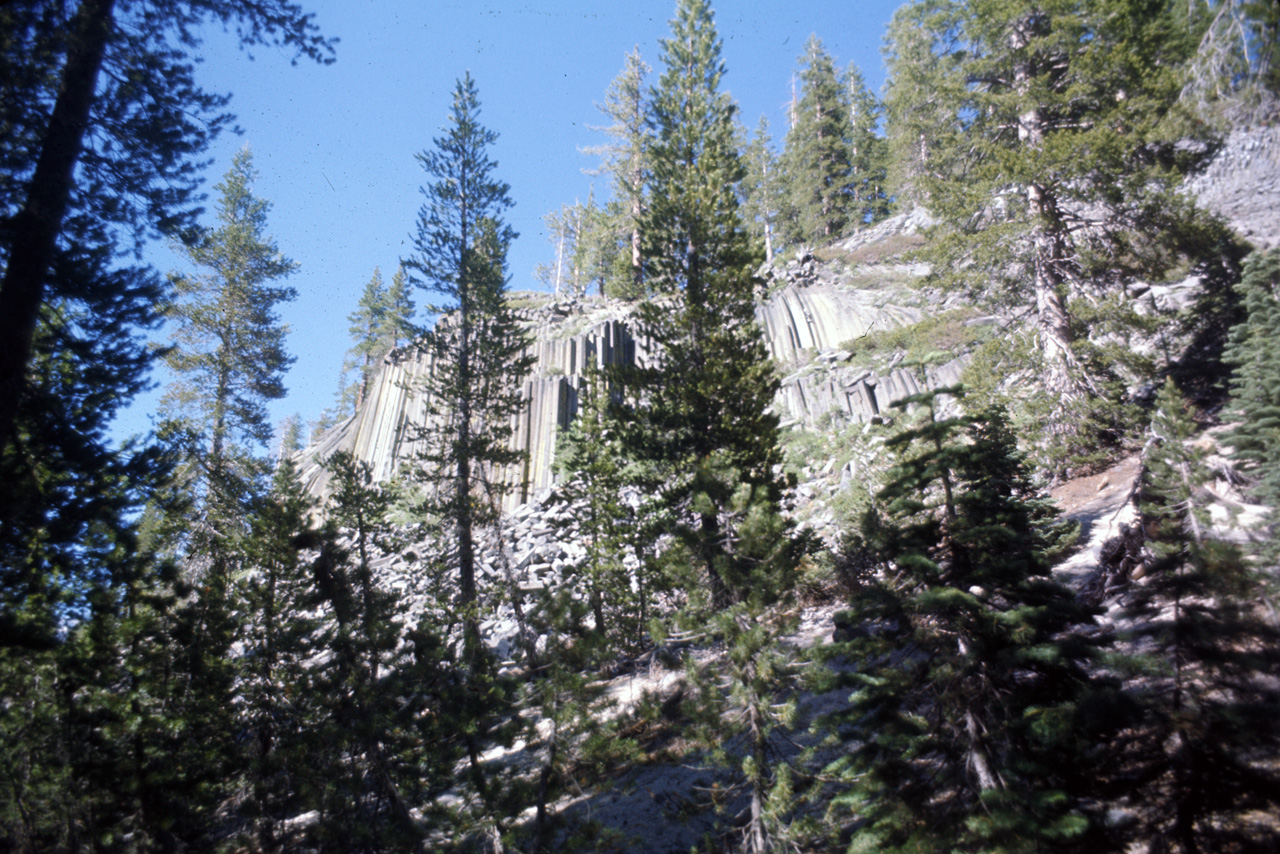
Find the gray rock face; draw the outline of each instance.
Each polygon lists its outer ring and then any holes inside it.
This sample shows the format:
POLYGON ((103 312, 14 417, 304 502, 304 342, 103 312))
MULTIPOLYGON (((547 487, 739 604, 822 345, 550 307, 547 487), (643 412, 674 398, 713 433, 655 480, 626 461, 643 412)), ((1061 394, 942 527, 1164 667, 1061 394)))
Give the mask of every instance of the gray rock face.
POLYGON ((1264 250, 1280 246, 1280 125, 1234 130, 1227 138, 1222 148, 1203 171, 1187 181, 1186 188, 1205 208, 1221 216, 1243 237, 1259 249, 1264 250))
MULTIPOLYGON (((528 500, 532 492, 550 485, 557 437, 576 413, 583 372, 590 362, 600 367, 644 361, 646 347, 632 335, 629 305, 596 298, 571 307, 547 303, 523 313, 533 338, 534 371, 523 387, 529 407, 515 426, 514 444, 529 453, 525 471, 511 473, 511 481, 524 484, 507 497, 508 511, 528 500)), ((833 364, 849 355, 839 346, 874 329, 886 329, 920 320, 921 309, 892 302, 893 292, 859 288, 815 276, 811 264, 771 273, 777 291, 756 310, 770 354, 782 365, 833 364)), ((426 424, 431 412, 422 390, 422 378, 433 370, 433 354, 410 346, 387 356, 359 414, 332 430, 302 456, 302 476, 311 493, 326 495, 328 477, 319 463, 337 450, 346 450, 370 464, 375 479, 382 483, 394 477, 399 467, 422 450, 416 427, 426 424)), ((867 420, 896 397, 915 391, 914 380, 899 371, 883 378, 801 370, 788 376, 775 403, 781 418, 811 426, 828 411, 837 410, 848 420, 867 420)))
MULTIPOLYGON (((784 379, 774 405, 783 422, 815 429, 834 419, 855 423, 869 421, 901 396, 918 391, 916 375, 890 366, 879 375, 849 366, 845 344, 871 333, 920 321, 929 299, 913 289, 914 281, 928 272, 923 265, 904 264, 882 250, 896 239, 908 239, 932 223, 927 214, 917 209, 855 234, 832 248, 849 260, 870 248, 884 257, 879 262, 858 264, 851 260, 818 263, 808 251, 758 273, 765 288, 756 313, 768 349, 784 379)), ((506 498, 508 512, 553 482, 552 467, 558 434, 575 416, 585 365, 607 366, 646 361, 646 346, 633 334, 630 305, 594 297, 575 303, 557 303, 548 295, 517 294, 516 298, 534 306, 521 311, 531 333, 535 369, 523 388, 529 406, 515 426, 514 444, 529 453, 524 470, 507 474, 511 482, 522 484, 506 498)), ((411 346, 387 356, 359 414, 329 432, 301 455, 303 480, 314 495, 327 494, 327 475, 319 464, 335 451, 345 450, 370 464, 376 481, 387 482, 422 450, 418 429, 431 415, 422 391, 423 379, 434 369, 433 355, 411 346)), ((953 383, 963 364, 956 362, 929 370, 929 385, 953 383)))
MULTIPOLYGON (((532 490, 549 485, 557 431, 568 424, 577 408, 578 392, 586 365, 632 364, 637 358, 637 346, 624 319, 628 313, 624 305, 599 301, 571 308, 549 303, 523 313, 534 341, 530 349, 536 361, 534 371, 524 383, 523 394, 530 404, 514 427, 513 444, 530 452, 524 472, 511 472, 511 481, 524 484, 507 497, 508 509, 527 501, 532 490)), ((434 355, 412 346, 391 353, 385 359, 360 412, 334 428, 300 456, 303 482, 312 494, 327 495, 328 476, 320 464, 336 451, 345 450, 369 464, 377 482, 392 480, 399 468, 423 450, 418 428, 428 423, 431 408, 423 392, 423 380, 434 368, 434 355)))

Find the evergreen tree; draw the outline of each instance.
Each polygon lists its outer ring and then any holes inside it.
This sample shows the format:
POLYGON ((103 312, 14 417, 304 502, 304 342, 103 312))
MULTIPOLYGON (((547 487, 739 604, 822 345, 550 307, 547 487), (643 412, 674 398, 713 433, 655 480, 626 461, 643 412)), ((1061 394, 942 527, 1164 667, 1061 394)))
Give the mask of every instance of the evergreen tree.
POLYGON ((378 360, 385 354, 384 343, 380 338, 380 329, 386 309, 387 290, 381 275, 380 268, 375 268, 373 275, 366 284, 355 311, 348 316, 349 326, 352 343, 343 366, 344 372, 355 371, 351 411, 357 411, 364 401, 370 381, 378 360))
POLYGON ((662 48, 664 71, 651 96, 650 193, 640 224, 646 282, 662 296, 638 307, 640 332, 655 344, 656 365, 630 372, 631 449, 661 477, 659 518, 671 535, 671 544, 661 558, 671 578, 682 586, 688 602, 679 618, 702 629, 711 613, 711 634, 725 642, 733 668, 728 686, 715 675, 691 671, 696 699, 723 742, 745 738, 750 748, 740 767, 752 796, 749 841, 752 851, 770 850, 774 793, 781 795, 767 747, 775 720, 769 697, 777 682, 773 661, 779 625, 771 612, 791 591, 794 572, 806 547, 780 513, 786 484, 781 475, 777 417, 769 409, 778 384, 754 318, 755 267, 759 262, 739 215, 736 191, 745 173, 738 155, 733 103, 720 89, 723 66, 711 9, 704 0, 681 0, 662 48), (717 716, 718 694, 728 687, 735 715, 717 716))
POLYGON ((949 49, 960 5, 949 0, 905 4, 896 10, 889 24, 884 50, 886 65, 889 72, 885 85, 886 142, 889 160, 887 178, 891 194, 900 204, 928 204, 927 177, 949 173, 947 164, 957 149, 959 126, 953 106, 963 97, 962 79, 953 71, 962 56, 949 49))
POLYGON ((895 408, 915 410, 915 422, 888 440, 897 461, 863 524, 859 544, 882 569, 865 577, 843 622, 855 627, 852 638, 832 648, 856 665, 846 678, 853 689, 848 710, 838 719, 857 729, 858 741, 828 770, 847 781, 831 808, 852 810, 856 819, 851 850, 1045 851, 1071 849, 1088 839, 1091 828, 1080 801, 1093 782, 1083 756, 1098 734, 1087 725, 1108 691, 1090 677, 1085 667, 1096 654, 1095 643, 1072 631, 1092 618, 1091 610, 1050 577, 1048 555, 1065 532, 1052 523, 1052 510, 1035 490, 1001 410, 976 416, 940 417, 940 396, 959 394, 950 388, 913 395, 895 403, 895 408))
POLYGON ((878 221, 888 215, 890 198, 887 191, 887 166, 888 158, 886 140, 879 135, 879 126, 883 108, 878 98, 867 88, 861 70, 851 63, 841 81, 848 100, 850 117, 851 219, 855 227, 878 221))
MULTIPOLYGON (((8 448, 30 378, 34 343, 42 315, 66 298, 60 287, 68 262, 83 253, 81 247, 104 247, 108 269, 127 249, 135 249, 157 232, 176 237, 192 226, 198 211, 196 164, 212 139, 233 120, 225 111, 227 98, 202 91, 193 78, 202 25, 209 21, 233 26, 242 45, 280 44, 307 58, 331 62, 332 43, 317 34, 310 15, 285 0, 192 2, 169 0, 147 5, 90 0, 73 4, 39 0, 5 6, 0 23, 5 36, 0 61, 4 128, 1 204, 7 223, 0 250, 4 266, 0 292, 0 448, 8 448)), ((146 271, 122 267, 113 275, 109 294, 120 314, 101 318, 128 328, 136 321, 131 305, 134 286, 145 286, 146 271)))
MULTIPOLYGON (((1280 343, 1274 331, 1280 328, 1280 250, 1253 254, 1246 259, 1237 290, 1247 316, 1231 332, 1224 360, 1233 366, 1229 407, 1229 416, 1237 422, 1231 431, 1229 440, 1233 447, 1233 458, 1244 473, 1254 480, 1250 493, 1260 502, 1272 508, 1280 507, 1280 343)), ((1274 536, 1262 545, 1263 556, 1273 564, 1280 558, 1280 538, 1274 536)))
POLYGON ((1061 0, 1029 8, 1002 0, 968 3, 922 0, 899 11, 889 41, 890 88, 889 121, 907 121, 899 128, 895 156, 908 158, 926 204, 946 225, 928 252, 939 277, 992 301, 1031 305, 1034 310, 1035 369, 1041 381, 1046 463, 1061 470, 1064 460, 1098 444, 1098 438, 1123 427, 1114 367, 1088 342, 1089 324, 1114 323, 1119 317, 1125 284, 1166 274, 1208 236, 1187 204, 1176 197, 1178 182, 1189 162, 1174 146, 1187 133, 1169 112, 1179 96, 1179 73, 1193 45, 1174 25, 1170 4, 1161 0, 1132 4, 1093 0, 1061 0), (1086 295, 1097 304, 1112 299, 1103 310, 1091 310, 1086 295))
POLYGON ((777 417, 769 408, 778 384, 754 318, 754 268, 758 262, 739 216, 735 189, 744 174, 736 149, 733 102, 719 88, 724 66, 710 8, 703 0, 682 0, 672 23, 672 36, 662 42, 665 70, 651 97, 653 138, 647 157, 651 168, 650 201, 640 220, 646 283, 664 296, 640 306, 637 316, 641 334, 655 344, 656 365, 631 372, 628 382, 636 428, 631 432, 638 456, 662 467, 666 481, 662 491, 694 562, 705 575, 715 608, 724 607, 744 594, 751 572, 735 563, 730 545, 736 538, 724 510, 744 482, 776 511, 785 485, 774 467, 780 460, 777 417))
POLYGON ((175 629, 181 639, 183 659, 175 666, 185 686, 172 713, 183 718, 187 728, 181 749, 188 772, 189 809, 204 809, 211 820, 213 799, 233 786, 242 758, 232 700, 238 665, 231 652, 242 616, 233 582, 243 569, 249 520, 262 492, 267 463, 263 455, 272 435, 265 403, 284 396, 283 374, 292 360, 284 350, 285 327, 278 321, 276 306, 294 297, 294 291, 275 282, 297 268, 264 232, 269 204, 252 193, 254 173, 250 152, 241 150, 220 185, 216 227, 185 249, 190 261, 210 272, 170 277, 177 295, 165 312, 176 327, 166 361, 175 376, 164 403, 178 417, 186 436, 187 455, 178 485, 189 497, 189 508, 167 520, 171 549, 181 556, 185 575, 197 586, 175 629))
POLYGON ((619 265, 627 275, 616 272, 612 279, 612 295, 635 299, 645 294, 640 223, 644 207, 644 192, 648 175, 647 157, 649 108, 644 78, 651 70, 641 57, 637 48, 626 56, 624 68, 610 85, 603 104, 597 104, 597 108, 608 117, 611 123, 601 129, 611 137, 611 142, 585 149, 586 153, 600 155, 602 163, 598 170, 610 174, 615 213, 628 250, 619 256, 619 265))
POLYGON ((563 591, 554 591, 569 600, 552 604, 559 617, 560 632, 583 641, 594 639, 595 652, 603 657, 621 649, 635 649, 641 642, 648 623, 647 605, 653 594, 646 572, 631 573, 624 558, 636 552, 630 538, 637 525, 635 509, 627 503, 623 490, 630 479, 619 425, 610 412, 611 395, 604 373, 593 361, 588 363, 578 394, 578 412, 558 444, 557 468, 564 480, 557 492, 570 508, 568 523, 583 547, 583 557, 564 578, 563 591), (591 631, 582 629, 585 616, 591 616, 591 631))
POLYGON ((391 351, 407 341, 414 332, 412 320, 414 310, 404 269, 400 266, 389 287, 384 283, 379 269, 375 268, 373 275, 362 293, 357 309, 348 318, 353 343, 343 370, 353 370, 357 373, 350 412, 358 411, 363 405, 371 383, 383 358, 391 351))
POLYGON ((841 86, 833 61, 816 36, 810 35, 801 60, 802 93, 796 108, 796 120, 788 135, 784 154, 791 216, 788 228, 792 242, 812 245, 830 243, 843 236, 850 224, 853 192, 853 182, 851 106, 846 89, 841 86))
POLYGON ((237 598, 246 616, 237 627, 236 647, 243 662, 236 685, 237 719, 250 740, 245 761, 247 794, 239 808, 251 825, 256 845, 263 851, 288 850, 292 840, 288 820, 319 805, 320 752, 316 738, 325 710, 312 658, 328 648, 310 568, 300 548, 315 538, 310 526, 311 501, 304 492, 293 461, 285 457, 276 468, 271 491, 256 507, 244 547, 245 574, 237 584, 237 598))
POLYGON ((751 236, 763 242, 766 263, 772 264, 775 252, 775 238, 781 214, 784 186, 781 175, 779 159, 772 150, 767 120, 763 115, 755 132, 743 152, 745 172, 742 184, 742 212, 751 236))
POLYGON ((1127 611, 1134 620, 1133 642, 1150 651, 1161 670, 1143 679, 1138 689, 1150 716, 1142 733, 1145 752, 1133 751, 1135 765, 1125 770, 1138 784, 1131 800, 1142 816, 1141 835, 1181 854, 1203 851, 1268 851, 1280 841, 1280 834, 1270 822, 1258 822, 1257 815, 1274 814, 1280 801, 1280 775, 1271 761, 1280 749, 1280 729, 1274 712, 1280 702, 1280 635, 1271 619, 1259 611, 1258 598, 1269 583, 1233 544, 1217 540, 1211 530, 1206 487, 1214 478, 1204 461, 1205 451, 1191 442, 1197 429, 1177 388, 1170 379, 1159 392, 1151 425, 1153 444, 1146 453, 1140 507, 1151 556, 1143 583, 1132 588, 1127 611))
POLYGON ((319 679, 322 696, 328 697, 321 742, 325 744, 320 842, 337 850, 386 851, 420 843, 428 829, 415 811, 424 792, 440 792, 442 765, 450 776, 459 754, 440 742, 417 749, 420 725, 426 729, 446 723, 462 726, 449 711, 457 701, 431 692, 438 682, 427 672, 439 659, 427 647, 441 651, 443 645, 421 633, 412 637, 412 649, 403 644, 405 602, 395 593, 380 588, 374 564, 399 550, 399 538, 388 518, 394 495, 374 482, 367 464, 339 451, 325 462, 334 487, 328 504, 327 525, 313 569, 319 591, 332 609, 334 626, 330 641, 331 658, 319 679), (431 660, 416 671, 412 663, 425 653, 431 660), (416 688, 405 680, 414 672, 423 680, 416 688))
POLYGON ((275 456, 277 463, 285 460, 305 447, 303 436, 303 426, 300 414, 296 413, 285 418, 278 426, 279 439, 275 456))
POLYGON ((615 242, 611 233, 614 225, 597 205, 592 194, 585 205, 578 201, 547 213, 543 219, 549 233, 548 237, 555 249, 555 262, 549 265, 538 265, 534 275, 557 296, 565 296, 574 301, 583 298, 594 283, 599 293, 604 294, 606 280, 610 273, 610 256, 616 252, 615 242))
POLYGON ((479 636, 479 602, 476 581, 476 528, 493 522, 499 509, 496 500, 510 487, 523 455, 510 445, 514 417, 525 405, 521 383, 532 368, 532 358, 525 353, 528 338, 506 300, 506 251, 516 232, 500 218, 511 205, 508 185, 493 176, 496 165, 486 151, 498 135, 479 124, 479 102, 474 81, 468 74, 455 88, 449 126, 435 141, 435 149, 417 157, 433 181, 422 189, 427 201, 420 213, 414 244, 418 254, 404 263, 419 284, 447 301, 430 309, 439 319, 422 344, 433 354, 436 368, 425 382, 426 397, 437 407, 424 435, 428 445, 420 470, 428 488, 426 509, 452 525, 452 560, 458 574, 457 609, 465 616, 466 658, 472 667, 483 670, 484 653, 479 636))
POLYGON ((261 463, 253 454, 268 446, 272 432, 266 409, 267 402, 284 397, 283 374, 294 360, 285 352, 286 327, 278 320, 277 305, 296 298, 295 290, 275 283, 295 271, 298 265, 283 256, 265 230, 269 203, 253 195, 252 182, 256 176, 250 153, 246 148, 236 155, 225 179, 215 187, 220 193, 217 215, 219 225, 184 251, 190 261, 209 273, 171 276, 177 298, 166 308, 167 319, 176 324, 166 362, 176 378, 165 395, 165 405, 197 435, 200 445, 196 492, 209 513, 231 523, 238 517, 234 505, 243 498, 261 463))

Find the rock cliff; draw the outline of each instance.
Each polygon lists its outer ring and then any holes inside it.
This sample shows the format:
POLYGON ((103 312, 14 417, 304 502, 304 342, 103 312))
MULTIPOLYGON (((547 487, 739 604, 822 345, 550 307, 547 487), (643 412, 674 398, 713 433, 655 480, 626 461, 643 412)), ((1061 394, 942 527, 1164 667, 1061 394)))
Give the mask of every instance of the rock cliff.
MULTIPOLYGON (((873 331, 917 322, 922 316, 921 297, 908 286, 926 271, 905 265, 819 263, 805 253, 786 264, 761 271, 768 291, 756 312, 769 351, 785 376, 776 404, 780 416, 789 423, 813 426, 834 411, 847 420, 868 420, 893 399, 916 390, 916 379, 899 370, 880 377, 863 370, 856 373, 840 369, 849 353, 840 346, 873 331)), ((529 453, 521 485, 509 498, 509 509, 526 501, 534 491, 550 484, 557 436, 575 414, 585 365, 629 364, 645 357, 645 347, 634 335, 629 304, 594 297, 572 305, 555 302, 549 294, 513 294, 531 334, 535 369, 523 388, 529 407, 515 428, 515 444, 529 453)), ((389 480, 419 449, 413 428, 426 422, 428 407, 420 391, 422 377, 433 369, 431 354, 412 346, 388 355, 359 413, 330 431, 302 454, 303 477, 313 495, 326 493, 327 477, 319 463, 337 450, 346 450, 369 463, 378 482, 389 480)), ((901 230, 911 218, 899 217, 886 228, 901 230)))

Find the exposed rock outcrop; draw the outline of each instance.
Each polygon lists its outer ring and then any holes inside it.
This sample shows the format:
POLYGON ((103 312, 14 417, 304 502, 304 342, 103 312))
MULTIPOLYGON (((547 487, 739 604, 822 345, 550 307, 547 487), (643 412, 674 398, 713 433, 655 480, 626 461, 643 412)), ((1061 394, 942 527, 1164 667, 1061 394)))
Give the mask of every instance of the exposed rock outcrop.
MULTIPOLYGON (((869 332, 916 322, 923 316, 918 297, 899 286, 914 273, 894 266, 878 282, 872 268, 834 273, 835 265, 819 265, 805 255, 785 267, 763 271, 772 294, 762 301, 756 312, 770 353, 780 365, 792 368, 775 403, 782 419, 812 427, 834 410, 847 421, 867 421, 894 398, 916 390, 914 377, 897 370, 882 378, 864 371, 858 376, 844 376, 838 363, 849 354, 840 346, 869 332)), ((519 294, 514 298, 533 306, 520 311, 530 330, 535 367, 523 390, 530 405, 515 427, 514 444, 529 453, 525 470, 513 478, 523 484, 507 498, 508 511, 528 500, 532 493, 551 484, 557 435, 576 414, 584 367, 629 364, 645 359, 645 345, 634 336, 629 304, 597 298, 570 305, 556 303, 549 295, 519 294)), ((313 494, 326 494, 328 477, 319 463, 337 450, 346 450, 369 463, 376 481, 388 481, 421 450, 418 429, 430 416, 421 381, 433 368, 432 354, 410 346, 387 356, 360 412, 328 433, 302 455, 303 480, 313 494)), ((941 377, 948 383, 959 367, 941 377)))
POLYGON ((1187 181, 1186 189, 1202 206, 1224 218, 1233 229, 1257 248, 1264 250, 1280 246, 1280 125, 1233 130, 1204 170, 1187 181))
MULTIPOLYGON (((529 452, 525 471, 514 479, 523 484, 507 498, 509 509, 526 501, 533 490, 550 484, 557 431, 568 424, 577 409, 577 396, 585 366, 592 361, 598 366, 635 363, 638 347, 625 320, 630 313, 626 305, 599 300, 570 308, 551 302, 549 296, 536 295, 537 305, 520 313, 530 329, 535 368, 524 384, 524 396, 530 403, 514 427, 513 443, 529 452)), ((423 448, 419 429, 429 418, 431 408, 422 390, 422 379, 434 369, 434 355, 412 345, 387 355, 361 410, 349 420, 335 427, 302 454, 301 472, 307 489, 315 495, 327 494, 328 475, 320 464, 336 451, 345 450, 369 464, 376 482, 391 481, 401 465, 414 459, 423 448)))

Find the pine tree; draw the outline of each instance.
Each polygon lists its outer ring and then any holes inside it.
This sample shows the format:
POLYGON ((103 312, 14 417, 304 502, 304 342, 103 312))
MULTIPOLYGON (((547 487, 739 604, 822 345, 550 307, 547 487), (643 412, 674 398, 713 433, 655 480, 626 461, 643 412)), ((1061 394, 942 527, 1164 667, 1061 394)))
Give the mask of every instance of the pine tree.
POLYGON ((1151 555, 1142 584, 1133 587, 1126 611, 1134 619, 1133 642, 1150 651, 1160 669, 1137 688, 1149 715, 1143 734, 1146 749, 1126 773, 1139 784, 1129 795, 1142 816, 1141 834, 1181 854, 1203 851, 1263 851, 1275 848, 1280 836, 1269 822, 1259 822, 1257 816, 1274 813, 1280 803, 1280 777, 1271 761, 1280 748, 1280 726, 1277 722, 1280 635, 1271 619, 1259 609, 1258 597, 1268 583, 1234 545, 1217 539, 1212 531, 1206 487, 1214 477, 1204 462, 1205 451, 1192 442, 1197 428, 1180 393, 1170 379, 1159 392, 1151 425, 1152 444, 1146 453, 1140 507, 1151 555))
POLYGON ((315 538, 308 517, 312 509, 292 460, 285 458, 276 469, 270 493, 256 506, 244 549, 245 574, 237 584, 237 599, 247 616, 238 626, 236 646, 244 661, 236 687, 238 720, 251 743, 245 763, 247 793, 240 809, 252 825, 257 845, 264 851, 286 850, 290 843, 289 819, 318 805, 317 779, 320 769, 314 743, 324 709, 311 659, 327 647, 310 568, 300 549, 315 538))
POLYGON ((559 604, 561 632, 585 642, 593 639, 597 654, 603 657, 619 650, 638 647, 648 623, 647 604, 653 593, 643 570, 634 574, 636 589, 632 587, 633 575, 624 557, 635 552, 631 537, 637 526, 635 509, 627 503, 623 490, 630 480, 625 449, 621 440, 621 426, 610 412, 611 396, 604 372, 592 361, 584 372, 578 394, 578 413, 558 443, 557 468, 563 480, 557 492, 570 508, 565 521, 583 547, 582 559, 563 577, 563 593, 570 600, 559 604), (591 616, 591 632, 582 629, 583 618, 591 616))
POLYGON ((414 334, 413 319, 414 305, 411 299, 404 269, 399 267, 389 286, 384 283, 379 269, 375 268, 373 275, 362 293, 357 309, 348 317, 353 344, 349 351, 343 371, 356 371, 350 412, 358 411, 363 405, 371 383, 383 358, 393 350, 405 343, 414 334))
POLYGON ((284 396, 283 374, 292 360, 283 349, 286 330, 275 313, 278 303, 294 298, 294 291, 275 282, 297 268, 265 233, 268 203, 252 194, 254 171, 249 150, 239 151, 218 190, 217 225, 184 250, 192 263, 210 272, 170 277, 177 295, 165 313, 176 326, 166 361, 176 377, 163 402, 181 422, 188 453, 177 486, 189 495, 189 509, 168 520, 169 548, 182 558, 184 572, 197 588, 175 629, 182 639, 183 656, 176 666, 185 687, 173 712, 188 725, 182 749, 189 771, 190 808, 212 810, 211 800, 234 785, 243 757, 234 720, 233 690, 238 677, 236 660, 231 651, 243 613, 238 606, 234 581, 242 571, 249 520, 261 495, 268 465, 264 455, 272 435, 265 403, 284 396))
MULTIPOLYGON (((192 226, 198 211, 196 163, 213 138, 233 120, 225 110, 228 98, 203 91, 195 82, 194 66, 204 22, 232 25, 243 45, 277 44, 318 62, 332 61, 332 42, 317 34, 311 16, 284 0, 248 3, 236 0, 197 3, 169 0, 143 6, 106 0, 86 0, 73 4, 42 0, 4 9, 0 83, 4 88, 3 192, 0 204, 8 224, 0 254, 4 261, 0 305, 0 450, 8 448, 30 373, 34 342, 42 315, 61 301, 57 281, 82 246, 106 247, 108 265, 158 232, 176 237, 192 226)), ((109 292, 126 312, 102 318, 128 327, 134 320, 129 311, 130 284, 141 271, 120 267, 109 292)))
POLYGON ((1117 370, 1088 339, 1093 327, 1110 323, 1123 335, 1125 285, 1162 276, 1190 256, 1210 232, 1177 193, 1181 173, 1191 164, 1174 145, 1189 132, 1170 111, 1178 99, 1180 69, 1193 47, 1174 25, 1170 3, 1161 0, 1132 4, 1093 0, 1062 0, 1030 8, 1002 0, 968 3, 923 0, 901 10, 889 47, 890 73, 905 83, 891 88, 889 122, 906 118, 927 150, 923 157, 909 153, 909 139, 899 138, 895 154, 912 156, 926 204, 945 224, 928 253, 939 278, 989 300, 1033 307, 1034 365, 1043 392, 1030 405, 1045 426, 1041 452, 1046 466, 1060 471, 1126 425, 1117 370))
POLYGON ((879 126, 883 109, 879 100, 867 87, 861 71, 856 65, 850 64, 842 78, 842 85, 847 94, 850 118, 851 217, 852 225, 858 227, 881 220, 888 215, 890 200, 887 188, 887 174, 888 152, 886 140, 879 135, 879 126))
POLYGON ((1262 124, 1274 119, 1280 109, 1280 40, 1280 9, 1265 0, 1222 0, 1212 4, 1195 4, 1187 7, 1184 24, 1189 34, 1200 38, 1190 63, 1181 97, 1199 116, 1224 128, 1262 124))
MULTIPOLYGON (((1254 481, 1250 492, 1258 501, 1272 508, 1280 507, 1280 344, 1274 332, 1280 325, 1280 251, 1272 250, 1266 253, 1253 253, 1246 259, 1237 290, 1246 313, 1245 318, 1232 329, 1224 360, 1233 366, 1229 407, 1230 417, 1238 423, 1232 428, 1229 439, 1233 449, 1233 458, 1242 471, 1254 481)), ((1274 536, 1262 546, 1263 556, 1273 564, 1280 556, 1279 538, 1274 536)))
POLYGON ((638 307, 640 333, 654 343, 657 365, 633 371, 628 380, 636 429, 631 432, 637 455, 664 468, 664 497, 695 564, 704 572, 715 608, 722 608, 745 593, 749 571, 732 560, 733 529, 724 528, 724 510, 743 482, 777 508, 785 486, 774 467, 780 460, 777 417, 769 408, 778 384, 754 318, 754 269, 758 262, 739 216, 735 189, 744 174, 736 149, 733 103, 719 88, 724 69, 711 11, 703 0, 684 0, 678 7, 670 38, 662 41, 665 70, 652 95, 653 140, 647 157, 651 168, 650 202, 640 221, 646 283, 664 296, 638 307))
POLYGON ((949 163, 957 149, 959 126, 954 107, 964 96, 961 77, 954 71, 962 55, 950 49, 949 39, 956 29, 961 5, 951 0, 930 0, 905 4, 896 10, 889 24, 884 50, 888 75, 885 85, 886 142, 889 161, 887 178, 891 194, 899 205, 928 203, 927 178, 950 173, 949 163))
POLYGON ((592 173, 605 172, 611 176, 612 201, 628 250, 619 259, 619 265, 627 274, 612 276, 611 294, 636 299, 645 293, 643 274, 640 222, 644 206, 644 193, 648 172, 646 153, 648 142, 647 122, 649 113, 645 77, 652 70, 642 59, 637 48, 627 55, 623 69, 607 89, 605 102, 596 106, 612 122, 601 129, 611 137, 611 142, 583 149, 586 153, 599 155, 602 159, 602 165, 592 173))
POLYGON ((253 195, 252 184, 256 176, 250 152, 246 148, 236 155, 225 179, 215 187, 220 193, 217 216, 219 225, 185 250, 188 260, 209 273, 171 276, 177 298, 166 308, 167 319, 176 324, 166 361, 175 378, 165 396, 165 406, 197 435, 201 445, 199 483, 195 490, 212 516, 235 519, 234 503, 260 467, 253 454, 268 446, 272 432, 266 409, 267 402, 284 397, 283 375, 294 360, 285 352, 286 327, 278 320, 277 305, 296 298, 295 290, 275 283, 297 270, 297 264, 281 255, 273 239, 265 233, 269 203, 253 195))
POLYGON ((416 275, 415 283, 445 298, 446 303, 430 309, 438 318, 435 328, 424 336, 424 346, 433 354, 436 366, 423 391, 436 409, 424 436, 429 446, 419 470, 428 487, 427 508, 452 525, 452 560, 458 574, 457 609, 465 615, 466 657, 474 668, 483 669, 484 654, 479 635, 479 601, 476 583, 476 528, 495 521, 501 495, 508 489, 523 454, 510 446, 514 417, 525 405, 521 383, 533 366, 525 351, 528 337, 506 301, 506 250, 516 233, 500 219, 511 204, 508 185, 494 178, 495 163, 487 153, 498 134, 479 125, 479 101, 474 81, 468 74, 455 88, 449 127, 435 141, 436 149, 419 154, 419 162, 434 181, 422 189, 427 201, 420 213, 415 245, 418 254, 404 263, 416 275))
POLYGON ((909 396, 894 407, 915 412, 914 422, 889 440, 897 461, 862 526, 860 541, 882 570, 865 578, 844 621, 855 628, 852 637, 832 648, 855 665, 847 678, 853 690, 848 711, 837 717, 859 733, 848 753, 827 770, 844 778, 848 788, 833 801, 833 810, 851 810, 855 820, 851 850, 1043 851, 1075 848, 1094 832, 1080 802, 1090 785, 1083 752, 1099 736, 1087 724, 1111 691, 1089 676, 1086 666, 1098 651, 1095 644, 1072 630, 1092 619, 1092 611, 1050 577, 1048 555, 1064 533, 1032 483, 1001 410, 975 416, 940 416, 941 396, 959 394, 955 387, 909 396))
POLYGON ((415 810, 441 791, 441 773, 448 779, 460 752, 441 741, 418 744, 423 735, 446 723, 463 730, 458 717, 450 711, 460 700, 440 695, 436 670, 444 645, 422 628, 410 636, 403 623, 406 604, 396 592, 381 589, 375 565, 400 551, 400 536, 388 518, 394 494, 374 482, 368 465, 346 452, 337 452, 325 462, 334 487, 327 508, 327 524, 313 568, 319 591, 332 609, 334 626, 330 641, 331 658, 318 680, 322 696, 329 697, 321 729, 324 748, 322 841, 338 849, 350 847, 373 851, 398 850, 421 841, 429 829, 415 810))
POLYGON ((377 363, 385 353, 384 346, 380 333, 386 309, 387 291, 379 268, 375 268, 373 275, 366 284, 356 310, 347 317, 350 324, 349 331, 353 342, 344 365, 344 371, 356 371, 352 409, 357 411, 363 403, 373 373, 377 363))
POLYGON ((765 263, 773 263, 776 235, 781 214, 783 190, 779 159, 772 150, 767 120, 763 115, 755 132, 743 152, 745 172, 742 184, 742 210, 749 233, 763 243, 765 263))
POLYGON ((841 86, 833 61, 816 36, 811 35, 801 58, 801 96, 796 107, 796 122, 788 133, 784 159, 790 199, 791 220, 788 224, 789 237, 793 243, 821 244, 830 243, 843 236, 850 224, 853 187, 851 105, 845 88, 841 86))
POLYGON ((277 432, 280 438, 277 444, 275 459, 279 462, 288 458, 305 447, 302 418, 298 412, 285 418, 278 426, 277 432))

